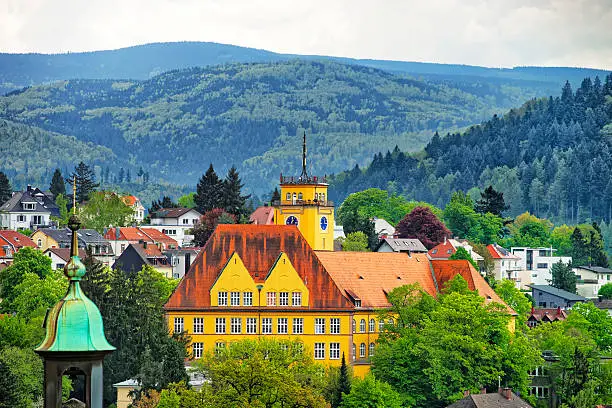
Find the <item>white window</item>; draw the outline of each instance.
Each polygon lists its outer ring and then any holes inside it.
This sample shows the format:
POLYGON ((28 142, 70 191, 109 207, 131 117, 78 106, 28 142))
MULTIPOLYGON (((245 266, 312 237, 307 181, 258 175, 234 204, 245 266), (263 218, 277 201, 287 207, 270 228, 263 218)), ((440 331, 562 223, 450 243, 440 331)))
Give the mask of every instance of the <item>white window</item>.
POLYGON ((302 305, 301 292, 293 292, 292 295, 292 306, 298 306, 298 307, 302 305))
POLYGON ((231 320, 230 325, 231 333, 234 334, 240 334, 241 332, 242 322, 242 318, 236 318, 232 317, 231 320))
POLYGON ((352 347, 352 359, 355 360, 356 358, 356 346, 353 342, 352 347))
POLYGON ((184 318, 182 317, 175 317, 174 320, 174 332, 176 333, 180 333, 184 331, 184 318))
POLYGON ((371 358, 374 354, 375 343, 370 343, 369 348, 369 355, 371 358))
POLYGON ((329 348, 329 357, 331 360, 335 360, 340 359, 340 343, 330 343, 329 348))
POLYGON ((366 356, 366 347, 365 343, 361 343, 360 346, 360 358, 365 358, 366 356))
POLYGON ((375 321, 374 319, 370 319, 369 324, 369 331, 371 332, 375 332, 375 321))
POLYGON ((291 200, 291 193, 286 193, 286 200, 289 201, 291 200))
POLYGON ((289 293, 287 292, 279 292, 279 306, 288 306, 289 304, 289 293))
POLYGON ((261 330, 262 334, 271 334, 272 332, 272 318, 263 318, 262 321, 262 326, 261 330))
POLYGON ((244 292, 243 295, 243 306, 252 306, 253 295, 252 292, 244 292))
POLYGON ((240 292, 231 292, 230 295, 230 305, 233 306, 239 306, 240 304, 240 292))
POLYGON ((228 296, 227 292, 218 292, 218 306, 227 306, 228 296))
POLYGON ((292 328, 293 334, 303 334, 303 318, 293 318, 293 323, 292 328))
POLYGON ((267 292, 267 306, 275 306, 276 304, 276 292, 267 292))
POLYGON ((288 332, 288 319, 286 318, 278 318, 277 323, 277 333, 280 334, 287 334, 288 332))
POLYGON ((26 216, 24 215, 18 215, 17 217, 17 221, 20 222, 26 222, 26 216))
POLYGON ((220 354, 225 348, 226 345, 225 342, 216 342, 215 345, 215 352, 218 354, 220 354))
POLYGON ((224 334, 226 331, 226 322, 225 318, 216 318, 215 326, 215 330, 217 334, 224 334))
POLYGON ((360 308, 361 306, 361 300, 357 299, 356 299, 354 303, 356 308, 360 308))
POLYGON ((193 318, 193 333, 196 334, 200 334, 204 333, 204 319, 200 317, 197 317, 193 318))
POLYGON ((340 318, 330 318, 330 333, 333 334, 339 334, 340 332, 340 318))
POLYGON ((384 321, 385 320, 381 319, 379 321, 379 330, 381 333, 384 329, 384 321))
POLYGON ((303 200, 303 193, 299 192, 301 193, 298 193, 298 200, 303 200))
POLYGON ((203 347, 203 343, 201 342, 197 342, 193 343, 193 358, 200 358, 202 357, 203 347))
POLYGON ((246 333, 249 334, 256 334, 257 332, 257 318, 247 318, 246 321, 246 333))
POLYGON ((362 333, 366 332, 366 323, 365 319, 361 319, 360 322, 360 332, 362 333))
POLYGON ((24 203, 24 209, 27 210, 34 210, 36 206, 34 203, 24 203))
POLYGON ((325 334, 325 319, 323 318, 315 318, 315 334, 325 334))
POLYGON ((325 343, 315 343, 314 348, 314 358, 317 359, 325 359, 325 343))
POLYGON ((355 333, 356 333, 356 321, 354 318, 352 321, 352 332, 355 333))

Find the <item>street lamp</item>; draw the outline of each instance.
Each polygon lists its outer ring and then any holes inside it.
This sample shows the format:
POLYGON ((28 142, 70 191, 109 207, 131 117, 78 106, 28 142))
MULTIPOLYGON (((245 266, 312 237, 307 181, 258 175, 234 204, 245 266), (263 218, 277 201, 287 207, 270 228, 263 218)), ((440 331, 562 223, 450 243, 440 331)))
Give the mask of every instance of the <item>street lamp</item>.
POLYGON ((261 291, 263 288, 263 284, 258 284, 256 287, 258 291, 258 338, 260 338, 261 334, 261 291))

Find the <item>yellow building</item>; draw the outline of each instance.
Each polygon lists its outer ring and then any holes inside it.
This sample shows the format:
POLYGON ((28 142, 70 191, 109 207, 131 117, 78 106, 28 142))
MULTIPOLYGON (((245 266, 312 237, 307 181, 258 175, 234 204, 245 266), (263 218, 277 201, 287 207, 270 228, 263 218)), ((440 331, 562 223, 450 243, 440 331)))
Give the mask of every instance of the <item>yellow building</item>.
POLYGON ((273 220, 276 225, 296 225, 311 247, 316 250, 333 250, 334 212, 334 203, 328 200, 328 184, 325 177, 309 176, 306 169, 306 137, 304 133, 302 165, 302 174, 298 177, 280 176, 280 200, 274 203, 274 215, 273 220))

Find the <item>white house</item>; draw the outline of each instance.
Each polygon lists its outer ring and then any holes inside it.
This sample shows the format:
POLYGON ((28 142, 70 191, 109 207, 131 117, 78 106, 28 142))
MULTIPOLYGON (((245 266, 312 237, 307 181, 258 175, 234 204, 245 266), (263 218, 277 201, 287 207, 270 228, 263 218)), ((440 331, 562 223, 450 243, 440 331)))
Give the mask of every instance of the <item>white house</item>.
POLYGON ((41 226, 46 226, 51 225, 50 216, 59 216, 59 209, 53 200, 41 190, 28 185, 26 191, 13 193, 11 198, 0 206, 0 228, 15 230, 32 229, 36 229, 41 226))
POLYGON ((134 211, 133 216, 134 221, 138 224, 142 223, 144 219, 145 213, 145 209, 140 200, 136 197, 132 195, 128 195, 123 197, 122 198, 125 204, 130 207, 134 211))
POLYGON ((599 289, 605 284, 612 283, 612 269, 595 266, 581 266, 573 268, 576 275, 577 281, 577 293, 582 296, 587 298, 594 299, 598 297, 599 289))
POLYGON ((521 258, 502 247, 496 244, 489 244, 487 249, 493 260, 494 266, 494 273, 495 279, 500 281, 504 279, 514 280, 517 288, 520 288, 521 282, 519 271, 521 270, 521 258))
POLYGON ((375 217, 372 220, 374 223, 376 235, 377 234, 380 240, 388 237, 392 238, 395 234, 395 228, 388 222, 384 219, 375 217))
POLYGON ((552 278, 551 269, 554 264, 560 261, 567 264, 573 259, 570 257, 562 257, 553 255, 556 249, 542 247, 538 248, 518 247, 511 247, 511 253, 521 258, 519 262, 520 269, 518 273, 521 281, 521 287, 526 289, 526 285, 549 285, 552 278))
POLYGON ((183 277, 188 271, 191 265, 199 253, 201 248, 185 248, 183 249, 170 249, 162 252, 167 257, 172 268, 172 277, 176 279, 182 279, 183 277))
POLYGON ((377 248, 376 247, 376 252, 395 252, 418 253, 427 253, 428 251, 419 239, 399 238, 383 238, 380 242, 377 248))
POLYGON ((151 214, 151 224, 144 227, 153 228, 163 233, 176 240, 181 247, 191 245, 194 237, 190 230, 198 223, 202 215, 194 209, 186 208, 163 208, 151 214))

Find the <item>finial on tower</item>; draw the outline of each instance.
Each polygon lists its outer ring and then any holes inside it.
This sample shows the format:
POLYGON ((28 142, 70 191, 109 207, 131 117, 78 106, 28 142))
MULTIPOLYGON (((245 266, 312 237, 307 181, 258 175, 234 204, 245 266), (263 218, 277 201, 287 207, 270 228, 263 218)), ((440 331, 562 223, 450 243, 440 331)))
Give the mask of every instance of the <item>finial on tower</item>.
POLYGON ((306 141, 306 134, 304 130, 303 139, 303 149, 302 168, 302 172, 300 177, 304 180, 307 180, 306 159, 307 152, 306 141))
POLYGON ((76 174, 73 179, 73 204, 72 213, 73 213, 70 217, 68 221, 68 227, 72 232, 71 256, 78 256, 78 239, 77 232, 79 229, 81 224, 76 214, 76 174))
POLYGON ((73 178, 73 206, 72 211, 73 209, 73 214, 76 214, 76 189, 77 191, 76 184, 76 175, 74 175, 73 178))

